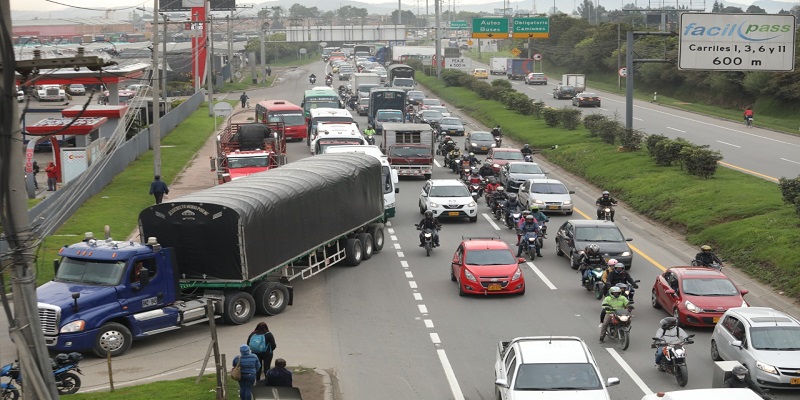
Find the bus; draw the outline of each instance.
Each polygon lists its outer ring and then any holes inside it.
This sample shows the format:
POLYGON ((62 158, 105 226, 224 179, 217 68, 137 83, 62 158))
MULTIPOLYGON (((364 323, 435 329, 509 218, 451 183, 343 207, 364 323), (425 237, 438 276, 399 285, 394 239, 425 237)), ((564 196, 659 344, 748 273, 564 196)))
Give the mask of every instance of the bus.
POLYGON ((338 94, 331 87, 316 87, 305 91, 301 106, 303 109, 307 124, 310 122, 310 110, 317 108, 343 108, 343 105, 338 94))
POLYGON ((256 121, 266 124, 270 124, 282 122, 285 127, 285 136, 287 141, 292 140, 302 141, 308 137, 308 126, 305 120, 303 110, 301 107, 285 100, 269 100, 257 102, 255 109, 255 113, 256 121))
POLYGON ((377 146, 367 145, 342 145, 338 146, 332 146, 325 149, 325 154, 332 153, 340 154, 343 153, 361 153, 371 155, 380 161, 382 166, 382 190, 384 198, 384 217, 388 219, 396 216, 396 195, 399 191, 398 183, 399 181, 398 171, 395 169, 391 169, 388 159, 377 146))
POLYGON ((311 147, 311 142, 315 138, 318 126, 322 123, 354 123, 355 121, 351 113, 347 109, 331 108, 316 108, 311 110, 309 119, 307 144, 311 147))

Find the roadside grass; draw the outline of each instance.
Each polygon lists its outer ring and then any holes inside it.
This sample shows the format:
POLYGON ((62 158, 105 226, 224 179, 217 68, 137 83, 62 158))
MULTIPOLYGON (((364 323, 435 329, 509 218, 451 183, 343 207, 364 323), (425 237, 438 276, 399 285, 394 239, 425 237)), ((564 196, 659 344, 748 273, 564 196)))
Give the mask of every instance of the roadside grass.
MULTIPOLYGON (((201 377, 200 383, 195 384, 196 377, 165 381, 161 381, 135 386, 129 386, 116 389, 112 392, 101 391, 86 393, 78 393, 69 396, 70 399, 81 400, 148 400, 152 399, 167 400, 200 399, 215 400, 216 378, 215 374, 206 374, 201 377)), ((239 389, 237 381, 229 380, 226 384, 226 388, 229 399, 239 398, 239 389)))
POLYGON ((685 235, 688 242, 697 245, 708 243, 715 247, 727 262, 735 265, 754 278, 775 287, 793 297, 800 298, 800 252, 796 251, 796 244, 800 242, 800 222, 792 207, 783 203, 777 185, 759 178, 721 167, 712 179, 701 179, 687 175, 679 166, 661 167, 655 164, 644 149, 636 152, 624 152, 589 135, 583 126, 574 131, 547 127, 543 121, 508 110, 501 103, 481 99, 476 93, 461 87, 445 87, 440 80, 420 74, 416 80, 447 102, 459 108, 486 126, 500 124, 505 135, 540 149, 543 157, 573 174, 584 177, 593 184, 611 192, 638 213, 658 221, 685 235))
MULTIPOLYGON (((154 203, 153 196, 149 194, 149 186, 153 179, 153 152, 149 151, 141 156, 99 193, 85 203, 52 235, 44 239, 37 252, 37 286, 51 280, 55 274, 51 262, 59 257, 58 252, 61 247, 82 240, 85 232, 93 232, 97 238, 103 238, 103 226, 110 225, 112 237, 118 240, 124 240, 136 227, 139 212, 154 203)), ((191 116, 181 123, 168 135, 162 141, 162 153, 161 172, 162 180, 170 184, 183 169, 188 162, 192 160, 214 130, 214 119, 208 116, 208 105, 204 102, 191 116)), ((237 101, 229 101, 233 106, 237 101)))

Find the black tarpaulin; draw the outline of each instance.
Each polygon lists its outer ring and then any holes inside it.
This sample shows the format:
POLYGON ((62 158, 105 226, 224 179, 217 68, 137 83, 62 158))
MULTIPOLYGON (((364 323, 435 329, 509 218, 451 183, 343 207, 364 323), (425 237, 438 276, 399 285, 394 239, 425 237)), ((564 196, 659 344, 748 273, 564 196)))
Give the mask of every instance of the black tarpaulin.
POLYGON ((325 154, 303 159, 278 168, 252 175, 150 207, 140 212, 139 221, 141 238, 144 243, 148 237, 155 237, 162 246, 175 248, 179 271, 182 278, 194 280, 251 280, 367 223, 383 216, 383 200, 380 162, 374 157, 356 153, 342 154, 325 154))

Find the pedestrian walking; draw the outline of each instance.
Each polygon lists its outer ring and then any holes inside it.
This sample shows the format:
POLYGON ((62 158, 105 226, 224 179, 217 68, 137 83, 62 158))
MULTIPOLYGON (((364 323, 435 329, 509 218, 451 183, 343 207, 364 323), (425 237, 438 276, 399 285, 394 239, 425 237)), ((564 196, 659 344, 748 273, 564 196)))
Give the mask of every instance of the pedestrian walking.
POLYGON ((272 76, 271 75, 272 70, 270 66, 268 65, 266 68, 266 72, 268 76, 272 76))
POLYGON ((250 347, 246 344, 240 345, 240 355, 233 358, 233 368, 240 364, 241 374, 239 381, 240 393, 240 400, 252 400, 252 388, 256 381, 256 372, 260 367, 260 363, 257 357, 251 353, 250 347))
POLYGON ((32 165, 32 172, 33 176, 34 186, 35 189, 39 189, 38 184, 37 178, 37 174, 40 172, 40 168, 36 160, 33 160, 32 165))
POLYGON ((48 191, 56 191, 58 173, 55 165, 53 162, 49 162, 47 167, 46 167, 45 171, 47 175, 47 179, 48 191))
POLYGON ((263 369, 265 379, 266 377, 266 371, 270 368, 272 361, 273 353, 277 346, 273 334, 269 330, 267 324, 264 322, 260 322, 247 338, 247 342, 253 353, 257 356, 261 363, 261 366, 256 374, 257 381, 260 378, 263 369))
POLYGON ((270 369, 267 371, 264 383, 265 386, 288 387, 293 387, 292 378, 292 372, 286 368, 286 361, 281 358, 277 358, 275 362, 275 367, 270 369))
POLYGON ((169 190, 167 185, 161 179, 160 175, 155 175, 154 180, 151 184, 150 189, 150 194, 155 197, 156 204, 161 204, 165 194, 169 194, 169 190))
POLYGON ((249 99, 249 96, 245 93, 247 92, 243 92, 241 96, 240 95, 241 105, 244 109, 245 108, 249 99))

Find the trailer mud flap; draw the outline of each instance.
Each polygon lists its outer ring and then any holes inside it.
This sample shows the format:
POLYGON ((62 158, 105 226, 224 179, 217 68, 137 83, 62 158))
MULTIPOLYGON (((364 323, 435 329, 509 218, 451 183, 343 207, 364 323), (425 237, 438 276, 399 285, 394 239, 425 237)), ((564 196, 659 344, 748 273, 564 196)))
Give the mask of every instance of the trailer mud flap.
POLYGON ((290 306, 293 305, 293 286, 290 286, 286 285, 289 295, 288 302, 287 304, 290 306))

